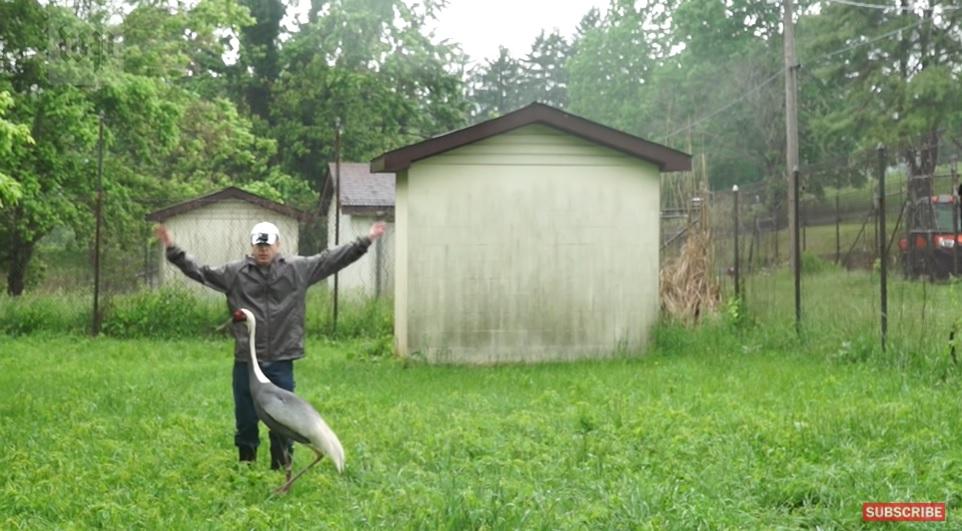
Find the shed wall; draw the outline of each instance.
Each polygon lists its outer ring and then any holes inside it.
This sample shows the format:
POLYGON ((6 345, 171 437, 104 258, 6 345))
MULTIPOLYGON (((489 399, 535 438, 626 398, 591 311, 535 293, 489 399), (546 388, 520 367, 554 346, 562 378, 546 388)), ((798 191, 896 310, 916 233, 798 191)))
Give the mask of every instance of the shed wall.
POLYGON ((603 357, 619 351, 641 350, 658 315, 659 213, 659 172, 654 165, 549 128, 535 124, 416 162, 398 176, 396 213, 397 235, 396 339, 401 354, 421 353, 431 360, 474 363, 603 357))
MULTIPOLYGON (((394 285, 394 268, 395 238, 394 223, 386 222, 385 234, 375 242, 361 258, 338 273, 338 288, 342 296, 351 297, 359 296, 370 297, 389 297, 393 295, 394 285)), ((371 226, 376 220, 376 216, 372 215, 347 214, 341 213, 340 218, 339 236, 338 241, 342 244, 368 234, 371 226)), ((335 248, 335 214, 336 206, 333 200, 328 212, 328 248, 335 248)), ((329 289, 333 290, 334 277, 330 276, 326 281, 329 289)))
MULTIPOLYGON (((163 223, 171 232, 175 243, 204 265, 217 266, 242 258, 250 253, 250 230, 259 221, 269 221, 277 225, 281 233, 281 252, 287 255, 298 255, 299 227, 297 220, 241 200, 231 199, 208 205, 170 218, 163 223)), ((166 261, 161 250, 160 278, 162 283, 181 282, 189 288, 211 293, 216 293, 183 275, 177 268, 166 261)))

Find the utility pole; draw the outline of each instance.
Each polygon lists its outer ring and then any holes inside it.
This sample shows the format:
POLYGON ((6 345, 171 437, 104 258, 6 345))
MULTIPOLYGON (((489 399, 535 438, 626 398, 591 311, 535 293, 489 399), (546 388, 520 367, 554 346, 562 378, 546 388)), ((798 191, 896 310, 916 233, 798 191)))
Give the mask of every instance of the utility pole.
MULTIPOLYGON (((789 232, 791 236, 791 262, 796 284, 799 282, 801 263, 799 253, 798 200, 799 189, 798 176, 799 157, 798 151, 797 110, 797 62, 795 52, 795 42, 793 12, 793 0, 784 0, 783 20, 785 76, 786 119, 786 152, 788 185, 788 214, 789 232)), ((796 310, 796 330, 800 325, 800 289, 796 286, 795 304, 796 310)))

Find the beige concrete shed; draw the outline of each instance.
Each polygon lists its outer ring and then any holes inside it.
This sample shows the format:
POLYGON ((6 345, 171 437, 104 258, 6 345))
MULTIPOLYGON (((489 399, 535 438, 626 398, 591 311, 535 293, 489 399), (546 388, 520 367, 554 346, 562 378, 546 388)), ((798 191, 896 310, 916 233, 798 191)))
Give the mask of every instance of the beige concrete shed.
POLYGON ((432 362, 487 363, 605 357, 622 351, 643 351, 659 313, 659 274, 660 172, 690 170, 691 156, 542 104, 535 103, 504 116, 383 154, 371 163, 372 171, 396 173, 395 228, 395 341, 400 355, 420 354, 432 362))
MULTIPOLYGON (((220 191, 157 210, 147 215, 147 220, 156 223, 163 223, 171 232, 176 244, 204 264, 214 266, 240 259, 250 253, 250 230, 257 222, 270 221, 277 226, 281 234, 281 252, 287 255, 298 255, 299 224, 306 214, 293 208, 234 187, 228 187, 220 191)), ((187 287, 205 292, 214 292, 189 279, 164 259, 163 249, 159 249, 153 284, 157 285, 169 282, 180 282, 187 287)))
POLYGON ((369 163, 343 162, 339 164, 329 163, 321 193, 321 214, 327 221, 327 247, 331 248, 338 244, 351 241, 360 236, 367 235, 371 225, 376 221, 383 221, 386 225, 385 234, 356 262, 325 280, 333 291, 335 277, 338 283, 338 296, 357 296, 378 298, 393 295, 394 243, 393 225, 395 194, 395 176, 391 173, 371 173, 369 163), (339 180, 340 190, 336 187, 339 180))

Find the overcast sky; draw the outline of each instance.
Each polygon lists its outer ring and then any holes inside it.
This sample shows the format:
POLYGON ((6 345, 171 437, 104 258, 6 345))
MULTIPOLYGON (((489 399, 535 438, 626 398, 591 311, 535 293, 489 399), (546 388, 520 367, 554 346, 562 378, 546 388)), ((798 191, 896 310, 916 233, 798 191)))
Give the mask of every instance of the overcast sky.
POLYGON ((510 50, 513 57, 519 58, 524 56, 542 29, 549 33, 556 28, 566 38, 571 36, 583 16, 593 7, 598 7, 603 14, 606 10, 609 0, 449 0, 448 4, 440 14, 436 23, 435 34, 438 38, 451 40, 461 44, 464 51, 476 62, 496 57, 499 45, 503 45, 510 50))

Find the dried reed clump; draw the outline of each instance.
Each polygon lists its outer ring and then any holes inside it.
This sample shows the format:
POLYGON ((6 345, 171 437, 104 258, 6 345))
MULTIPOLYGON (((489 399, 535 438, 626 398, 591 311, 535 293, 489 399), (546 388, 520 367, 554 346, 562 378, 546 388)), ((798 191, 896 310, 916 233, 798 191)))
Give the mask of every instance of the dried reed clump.
POLYGON ((669 316, 687 324, 693 324, 706 314, 713 312, 718 308, 720 301, 720 287, 712 274, 711 257, 712 244, 710 231, 700 227, 692 227, 688 234, 679 256, 666 262, 660 273, 660 292, 663 311, 669 316))

